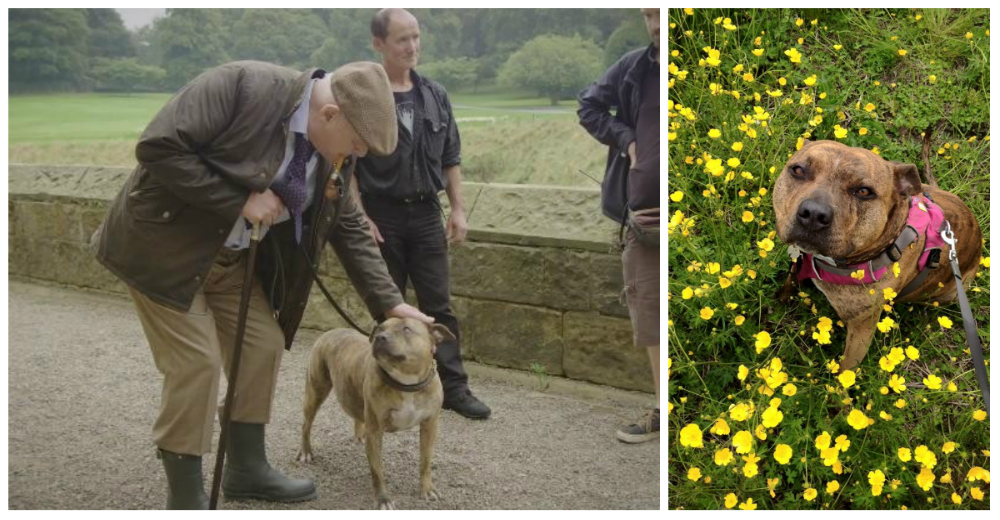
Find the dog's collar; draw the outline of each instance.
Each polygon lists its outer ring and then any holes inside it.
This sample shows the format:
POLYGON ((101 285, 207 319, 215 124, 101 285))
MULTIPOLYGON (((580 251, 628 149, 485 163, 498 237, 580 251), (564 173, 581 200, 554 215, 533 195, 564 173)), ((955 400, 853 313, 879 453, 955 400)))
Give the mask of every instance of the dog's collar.
POLYGON ((436 373, 436 361, 432 360, 427 376, 421 381, 417 383, 409 385, 401 383, 396 380, 378 364, 376 364, 378 373, 383 382, 388 386, 398 391, 411 393, 419 391, 427 387, 433 380, 436 373))

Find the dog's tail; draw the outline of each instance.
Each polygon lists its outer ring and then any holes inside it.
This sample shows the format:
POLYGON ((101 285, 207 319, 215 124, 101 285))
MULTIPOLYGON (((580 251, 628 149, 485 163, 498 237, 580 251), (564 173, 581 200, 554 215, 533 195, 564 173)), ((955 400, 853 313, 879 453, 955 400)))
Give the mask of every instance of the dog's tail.
POLYGON ((924 167, 924 175, 926 183, 934 188, 938 188, 938 185, 931 171, 929 159, 929 155, 931 146, 932 135, 935 129, 936 123, 931 123, 923 133, 923 141, 921 155, 924 167))

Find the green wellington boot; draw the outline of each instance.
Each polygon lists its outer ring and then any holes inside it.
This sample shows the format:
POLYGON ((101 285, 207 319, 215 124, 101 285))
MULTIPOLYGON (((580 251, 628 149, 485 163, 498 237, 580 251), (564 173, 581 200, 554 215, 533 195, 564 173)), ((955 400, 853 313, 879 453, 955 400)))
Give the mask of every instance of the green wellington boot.
POLYGON ((307 479, 293 479, 283 476, 269 465, 265 452, 264 425, 232 422, 230 427, 222 489, 226 499, 257 499, 278 502, 297 502, 316 499, 316 491, 313 482, 307 479))
POLYGON ((162 460, 168 481, 167 510, 208 510, 209 500, 205 493, 202 474, 201 456, 184 455, 158 449, 157 457, 162 460))

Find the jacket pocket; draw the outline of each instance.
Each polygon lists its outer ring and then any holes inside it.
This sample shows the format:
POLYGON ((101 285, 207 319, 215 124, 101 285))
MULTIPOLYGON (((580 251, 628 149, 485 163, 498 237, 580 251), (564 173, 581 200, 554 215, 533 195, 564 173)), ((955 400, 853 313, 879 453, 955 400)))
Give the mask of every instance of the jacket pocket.
POLYGON ((128 196, 128 212, 137 221, 157 223, 168 223, 174 221, 185 205, 183 202, 162 186, 153 186, 132 190, 128 196))
POLYGON ((426 120, 426 148, 429 156, 436 161, 440 161, 443 152, 447 134, 448 120, 446 114, 436 119, 432 118, 426 120))

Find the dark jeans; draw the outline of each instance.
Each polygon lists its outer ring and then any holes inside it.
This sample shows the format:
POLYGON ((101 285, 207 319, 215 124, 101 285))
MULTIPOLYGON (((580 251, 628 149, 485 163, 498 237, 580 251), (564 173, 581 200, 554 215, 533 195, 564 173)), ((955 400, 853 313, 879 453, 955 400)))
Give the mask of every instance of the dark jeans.
POLYGON ((390 274, 401 293, 405 296, 407 281, 411 282, 416 293, 419 310, 447 327, 457 339, 438 344, 435 359, 446 397, 468 389, 468 378, 462 363, 459 341, 460 337, 457 319, 450 305, 450 288, 447 239, 436 199, 408 203, 365 196, 363 202, 368 216, 377 226, 385 242, 379 245, 390 274))

